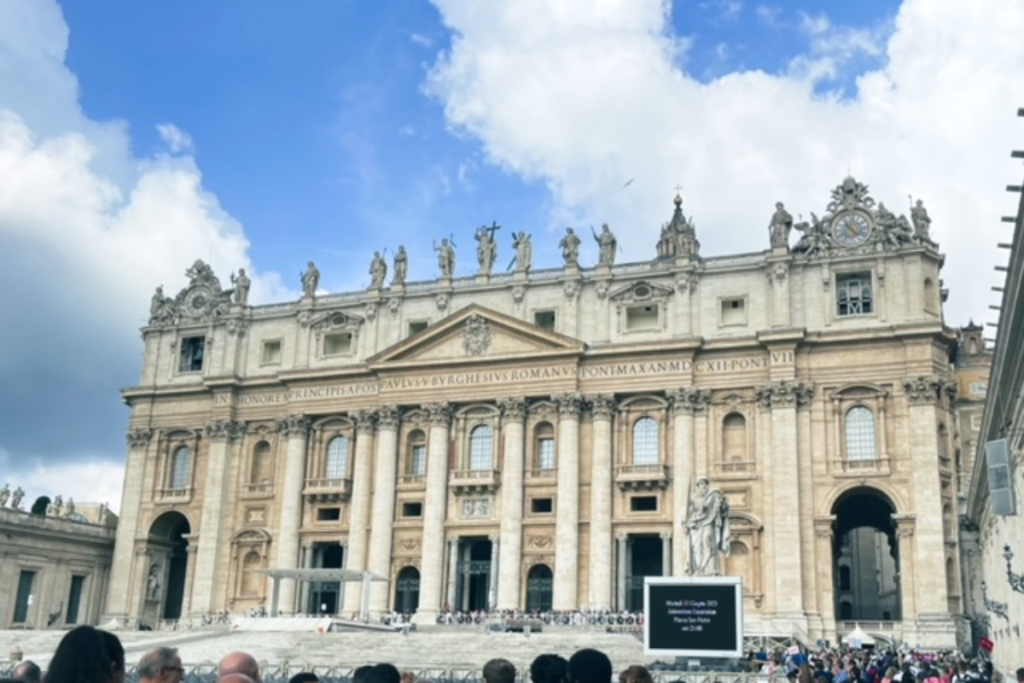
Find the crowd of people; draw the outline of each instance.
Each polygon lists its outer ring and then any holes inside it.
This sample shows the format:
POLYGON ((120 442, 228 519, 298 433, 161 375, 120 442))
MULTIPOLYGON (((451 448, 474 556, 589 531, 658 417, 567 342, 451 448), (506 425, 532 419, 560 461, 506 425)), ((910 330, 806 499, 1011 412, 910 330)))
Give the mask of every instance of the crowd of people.
MULTIPOLYGON (((813 653, 796 646, 783 650, 749 652, 736 667, 758 683, 773 683, 785 677, 789 683, 969 683, 1007 683, 986 658, 968 659, 955 652, 930 653, 913 651, 837 648, 822 648, 813 653)), ((0 678, 1 683, 128 683, 129 677, 124 648, 115 634, 89 626, 78 626, 64 635, 45 671, 29 660, 18 664, 9 678, 0 678)), ((651 673, 645 666, 631 665, 615 677, 610 659, 601 650, 579 649, 567 659, 557 654, 538 655, 526 672, 518 672, 513 664, 504 658, 491 659, 483 666, 479 681, 489 683, 616 683, 655 683, 651 673)), ((188 674, 175 647, 158 647, 141 656, 130 679, 143 683, 182 683, 188 674)), ((203 679, 218 683, 264 683, 258 660, 249 653, 238 651, 226 654, 217 665, 216 672, 203 679)), ((389 662, 357 667, 344 683, 438 683, 399 669, 389 662)), ((312 671, 294 674, 287 683, 318 683, 319 677, 312 671)), ((1017 683, 1024 683, 1024 666, 1016 671, 1017 683)), ((201 680, 190 674, 189 681, 201 680)))

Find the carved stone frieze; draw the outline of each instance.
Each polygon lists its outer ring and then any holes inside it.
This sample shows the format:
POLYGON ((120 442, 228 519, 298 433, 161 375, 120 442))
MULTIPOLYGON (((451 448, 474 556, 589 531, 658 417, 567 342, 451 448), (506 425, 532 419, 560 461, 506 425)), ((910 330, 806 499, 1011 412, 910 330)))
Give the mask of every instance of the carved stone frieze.
POLYGON ((209 265, 198 259, 186 272, 189 282, 188 286, 180 291, 176 297, 169 297, 164 295, 162 286, 157 288, 151 300, 149 325, 162 327, 178 325, 184 322, 215 322, 230 311, 232 290, 223 290, 220 282, 209 265))
POLYGON ((404 538, 399 541, 399 547, 403 550, 409 552, 417 550, 420 546, 420 540, 413 538, 404 538))
POLYGON ((581 282, 578 280, 569 280, 564 283, 563 288, 565 297, 570 301, 577 299, 581 290, 581 282))
POLYGON ((246 427, 244 422, 228 419, 216 419, 207 423, 204 429, 205 435, 212 440, 229 440, 233 441, 239 439, 245 434, 246 427))
POLYGON ((356 423, 356 427, 358 431, 369 432, 373 429, 377 419, 377 413, 372 410, 358 410, 353 416, 356 423))
POLYGON ((789 265, 785 262, 776 262, 775 264, 767 267, 765 272, 769 283, 776 282, 780 283, 784 282, 789 272, 789 265))
POLYGON ((581 411, 585 404, 584 396, 577 392, 570 392, 561 395, 553 396, 551 400, 557 405, 559 416, 565 418, 578 418, 581 411))
POLYGON ((449 297, 447 293, 438 293, 435 298, 435 302, 437 307, 439 311, 444 312, 448 307, 449 301, 449 297))
POLYGON ((592 417, 596 420, 610 420, 615 410, 615 402, 612 396, 605 394, 598 394, 589 398, 589 406, 592 417))
POLYGON ((557 408, 554 403, 547 401, 541 401, 530 404, 528 410, 529 414, 534 417, 549 420, 555 418, 557 414, 557 408))
POLYGON ((541 535, 533 535, 527 537, 527 546, 534 548, 546 548, 551 546, 553 542, 551 536, 541 535))
POLYGON ((393 430, 397 429, 399 422, 399 412, 397 407, 392 405, 386 405, 379 408, 376 412, 376 423, 379 430, 393 430))
POLYGON ((668 392, 668 398, 673 410, 677 412, 688 412, 693 413, 700 412, 706 409, 710 403, 711 398, 711 394, 706 390, 693 387, 685 387, 668 392))
POLYGON ((814 388, 812 384, 786 381, 770 383, 756 390, 757 401, 764 408, 770 408, 808 405, 813 397, 814 388))
POLYGON ((307 435, 311 420, 304 414, 299 413, 286 416, 280 423, 280 427, 283 434, 288 438, 304 437, 307 435))
POLYGON ((597 283, 595 287, 595 292, 599 300, 604 300, 608 295, 610 287, 608 280, 602 280, 597 283))
POLYGON ((393 297, 388 300, 388 309, 392 317, 397 317, 400 312, 402 304, 402 299, 399 297, 393 297))
POLYGON ((434 403, 423 404, 423 409, 427 412, 429 423, 433 426, 446 427, 450 424, 451 414, 451 405, 447 402, 436 402, 434 403))
POLYGON ((127 434, 127 440, 130 448, 145 448, 150 442, 153 435, 153 430, 147 427, 141 427, 129 430, 127 434))
POLYGON ((497 404, 501 412, 502 419, 507 422, 520 422, 524 419, 527 405, 525 398, 519 397, 505 397, 497 399, 497 404))
POLYGON ((679 293, 694 293, 698 288, 700 280, 699 276, 695 271, 678 275, 675 282, 676 288, 679 293))
POLYGON ((234 317, 227 320, 226 327, 229 335, 241 337, 245 335, 249 328, 251 322, 247 319, 238 317, 234 317))
POLYGON ((463 348, 468 355, 475 356, 483 355, 491 346, 493 335, 488 320, 479 314, 473 314, 465 320, 462 336, 463 348))
POLYGON ((903 385, 904 389, 911 404, 920 404, 937 403, 942 396, 942 391, 945 385, 945 381, 936 376, 918 376, 905 379, 903 385))
POLYGON ((526 290, 525 286, 521 285, 514 285, 511 291, 513 300, 516 305, 521 304, 525 298, 526 290))

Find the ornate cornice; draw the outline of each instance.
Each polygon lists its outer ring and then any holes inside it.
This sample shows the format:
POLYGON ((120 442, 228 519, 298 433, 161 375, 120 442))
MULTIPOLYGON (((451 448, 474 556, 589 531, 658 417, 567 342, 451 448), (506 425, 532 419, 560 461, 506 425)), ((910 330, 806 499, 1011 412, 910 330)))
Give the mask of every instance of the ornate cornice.
POLYGON ((905 378, 903 385, 904 389, 911 404, 934 404, 940 402, 944 395, 955 399, 956 391, 955 384, 948 380, 935 375, 922 376, 905 378))
POLYGON ((376 411, 370 410, 360 410, 355 412, 352 416, 356 424, 357 431, 372 431, 377 419, 377 415, 376 411))
POLYGON ((592 416, 594 420, 610 420, 615 410, 615 403, 614 399, 611 395, 603 394, 598 394, 588 398, 589 408, 592 416))
POLYGON ((378 430, 397 430, 400 421, 398 407, 391 405, 387 405, 379 408, 376 412, 376 421, 378 430))
POLYGON ((288 438, 306 437, 310 424, 310 418, 304 414, 299 413, 286 416, 280 423, 282 433, 288 438))
POLYGON ((709 391, 693 387, 686 387, 673 390, 668 392, 668 398, 673 410, 677 413, 681 413, 685 412, 694 413, 701 412, 707 409, 711 399, 711 395, 709 391))
POLYGON ((757 400, 762 407, 769 408, 796 406, 803 407, 809 405, 814 393, 814 386, 810 383, 780 381, 770 383, 757 389, 756 394, 757 400))
POLYGON ((784 282, 789 272, 789 265, 785 262, 778 262, 768 266, 765 271, 767 279, 769 283, 776 282, 780 283, 784 282))
POLYGON ((497 404, 501 412, 502 418, 505 422, 522 422, 526 413, 526 400, 522 397, 504 397, 497 399, 497 404))
POLYGON ((133 428, 127 432, 127 441, 130 448, 145 448, 150 442, 153 435, 153 430, 147 427, 133 428))
POLYGON ((246 426, 244 422, 228 419, 216 419, 207 423, 204 429, 204 435, 213 440, 229 440, 234 441, 240 438, 245 434, 246 426))
POLYGON ((557 405, 559 416, 563 418, 574 418, 578 419, 579 415, 585 404, 585 401, 581 393, 575 392, 570 392, 564 394, 552 396, 551 400, 557 405))
POLYGON ((449 402, 437 402, 433 403, 424 404, 423 408, 426 412, 428 416, 428 420, 431 426, 446 427, 450 424, 451 412, 451 408, 449 402))

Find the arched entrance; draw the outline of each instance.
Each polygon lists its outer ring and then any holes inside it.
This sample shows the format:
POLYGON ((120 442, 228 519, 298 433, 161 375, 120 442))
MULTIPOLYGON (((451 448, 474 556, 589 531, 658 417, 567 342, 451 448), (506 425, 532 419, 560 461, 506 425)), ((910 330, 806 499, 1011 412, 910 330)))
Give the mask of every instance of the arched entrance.
POLYGON ((457 577, 457 598, 454 608, 466 611, 488 610, 491 573, 492 541, 485 537, 464 537, 459 539, 457 577))
POLYGON ((185 516, 177 512, 167 512, 156 519, 150 529, 149 538, 151 548, 155 550, 153 562, 147 569, 147 573, 143 578, 147 602, 156 602, 162 604, 159 619, 177 619, 182 616, 184 607, 188 557, 186 536, 191 533, 190 524, 185 516), (159 558, 163 559, 165 566, 161 567, 159 558))
POLYGON ((527 593, 526 608, 527 612, 540 611, 548 611, 552 609, 553 581, 552 569, 547 564, 536 564, 529 570, 527 578, 527 593))
POLYGON ((420 575, 419 570, 410 566, 404 568, 399 572, 396 582, 394 606, 395 611, 404 614, 412 614, 416 612, 419 603, 420 575))
POLYGON ((837 501, 831 510, 835 516, 832 561, 832 571, 836 618, 841 621, 859 620, 892 621, 901 619, 901 595, 899 581, 899 547, 895 523, 892 516, 897 511, 891 500, 883 492, 870 487, 862 486, 847 491, 837 501))

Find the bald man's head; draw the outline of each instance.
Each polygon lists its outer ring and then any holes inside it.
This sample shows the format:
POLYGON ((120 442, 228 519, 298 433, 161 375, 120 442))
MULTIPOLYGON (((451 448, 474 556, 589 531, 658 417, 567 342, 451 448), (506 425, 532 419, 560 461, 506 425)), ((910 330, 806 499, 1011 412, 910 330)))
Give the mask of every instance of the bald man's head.
POLYGON ((221 676, 218 678, 216 683, 257 683, 255 680, 244 674, 238 673, 230 673, 221 676))
MULTIPOLYGON (((249 678, 254 683, 261 683, 259 667, 254 657, 245 652, 237 651, 225 655, 220 661, 218 667, 218 672, 219 680, 230 674, 241 674, 249 678)), ((225 683, 246 683, 243 681, 225 681, 225 683)))

